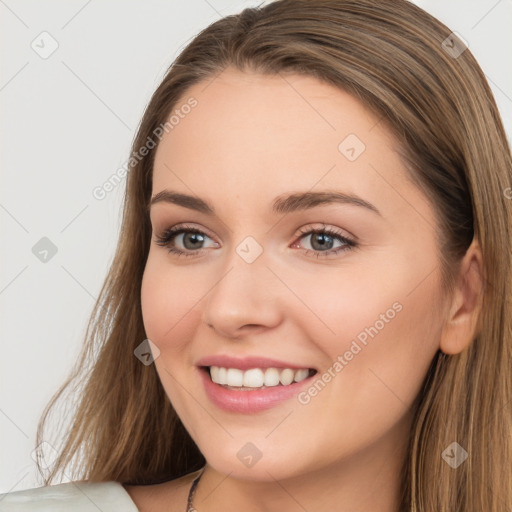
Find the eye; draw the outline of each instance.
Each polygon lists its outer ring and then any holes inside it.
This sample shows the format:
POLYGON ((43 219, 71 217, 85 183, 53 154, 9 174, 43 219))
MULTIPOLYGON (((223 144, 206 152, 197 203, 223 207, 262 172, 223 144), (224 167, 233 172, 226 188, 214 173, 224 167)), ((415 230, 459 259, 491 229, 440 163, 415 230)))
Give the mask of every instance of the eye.
MULTIPOLYGON (((350 250, 357 246, 356 242, 339 231, 333 228, 328 228, 324 225, 320 228, 301 228, 300 233, 299 241, 300 240, 309 238, 309 245, 311 249, 306 248, 306 254, 314 256, 318 258, 325 257, 338 254, 340 252, 350 250), (338 241, 339 245, 335 246, 336 241, 338 241)), ((296 241, 292 247, 297 247, 299 245, 296 241)))
MULTIPOLYGON (((331 228, 327 228, 325 224, 320 228, 314 228, 306 229, 302 228, 299 232, 299 240, 310 238, 309 244, 311 249, 302 247, 297 241, 292 244, 292 248, 297 248, 305 250, 308 256, 312 255, 317 258, 326 257, 357 247, 356 242, 335 229, 331 228), (339 245, 335 246, 337 240, 339 245)), ((166 229, 160 236, 156 236, 156 244, 167 248, 169 252, 179 256, 183 256, 188 257, 196 255, 206 248, 202 246, 208 239, 212 240, 206 233, 192 226, 180 225, 166 229)), ((218 242, 213 242, 213 247, 219 247, 218 242)))
MULTIPOLYGON (((179 256, 193 256, 199 252, 203 247, 200 246, 205 242, 205 239, 211 238, 202 231, 194 227, 189 227, 182 225, 166 229, 162 235, 156 237, 156 243, 161 246, 166 247, 170 253, 173 253, 179 256), (184 248, 184 250, 179 248, 174 245, 177 240, 184 248)), ((214 242, 214 246, 219 247, 218 243, 214 242)))

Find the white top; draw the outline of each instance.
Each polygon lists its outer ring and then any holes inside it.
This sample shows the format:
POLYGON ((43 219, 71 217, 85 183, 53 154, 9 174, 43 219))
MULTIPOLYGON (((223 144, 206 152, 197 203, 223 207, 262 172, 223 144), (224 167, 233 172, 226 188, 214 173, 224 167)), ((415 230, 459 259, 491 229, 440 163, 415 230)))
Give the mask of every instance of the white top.
POLYGON ((75 481, 60 484, 0 494, 0 512, 68 512, 72 511, 81 512, 139 512, 135 504, 121 483, 116 481, 100 482, 75 481))

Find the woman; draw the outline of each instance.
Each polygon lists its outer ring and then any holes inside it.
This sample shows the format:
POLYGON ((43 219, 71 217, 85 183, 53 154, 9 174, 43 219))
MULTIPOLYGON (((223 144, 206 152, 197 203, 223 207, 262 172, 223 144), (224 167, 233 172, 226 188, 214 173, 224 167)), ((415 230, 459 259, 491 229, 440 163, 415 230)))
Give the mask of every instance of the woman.
POLYGON ((118 250, 85 335, 87 343, 73 375, 49 404, 39 426, 38 444, 44 440, 43 428, 49 412, 71 383, 82 377, 84 385, 72 427, 45 484, 81 456, 70 483, 3 495, 3 510, 41 510, 44 505, 82 511, 93 504, 103 510, 243 510, 502 511, 512 507, 510 376, 511 350, 511 201, 512 165, 506 137, 492 94, 470 51, 443 24, 406 1, 280 0, 218 21, 201 32, 180 55, 151 99, 134 142, 118 250))

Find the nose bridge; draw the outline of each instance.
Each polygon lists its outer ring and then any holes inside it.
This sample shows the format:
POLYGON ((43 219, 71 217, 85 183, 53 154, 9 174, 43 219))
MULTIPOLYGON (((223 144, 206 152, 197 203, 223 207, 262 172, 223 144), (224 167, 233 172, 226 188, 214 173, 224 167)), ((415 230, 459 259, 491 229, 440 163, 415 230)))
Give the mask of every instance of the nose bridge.
POLYGON ((222 271, 205 299, 203 307, 203 318, 205 322, 227 336, 236 335, 236 331, 245 325, 269 326, 278 321, 279 314, 278 299, 278 290, 273 283, 277 281, 275 276, 267 267, 268 262, 262 245, 253 237, 248 236, 235 246, 222 264, 222 271))

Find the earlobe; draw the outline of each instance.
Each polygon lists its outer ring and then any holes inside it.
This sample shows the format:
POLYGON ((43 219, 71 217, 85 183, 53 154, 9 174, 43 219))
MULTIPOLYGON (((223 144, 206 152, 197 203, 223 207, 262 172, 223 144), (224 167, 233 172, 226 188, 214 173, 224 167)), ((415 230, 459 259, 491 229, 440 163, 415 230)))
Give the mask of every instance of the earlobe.
POLYGON ((458 354, 468 347, 478 334, 477 327, 482 304, 484 277, 484 271, 482 254, 478 241, 474 239, 461 262, 454 292, 449 312, 441 335, 440 348, 442 352, 452 355, 458 354))

